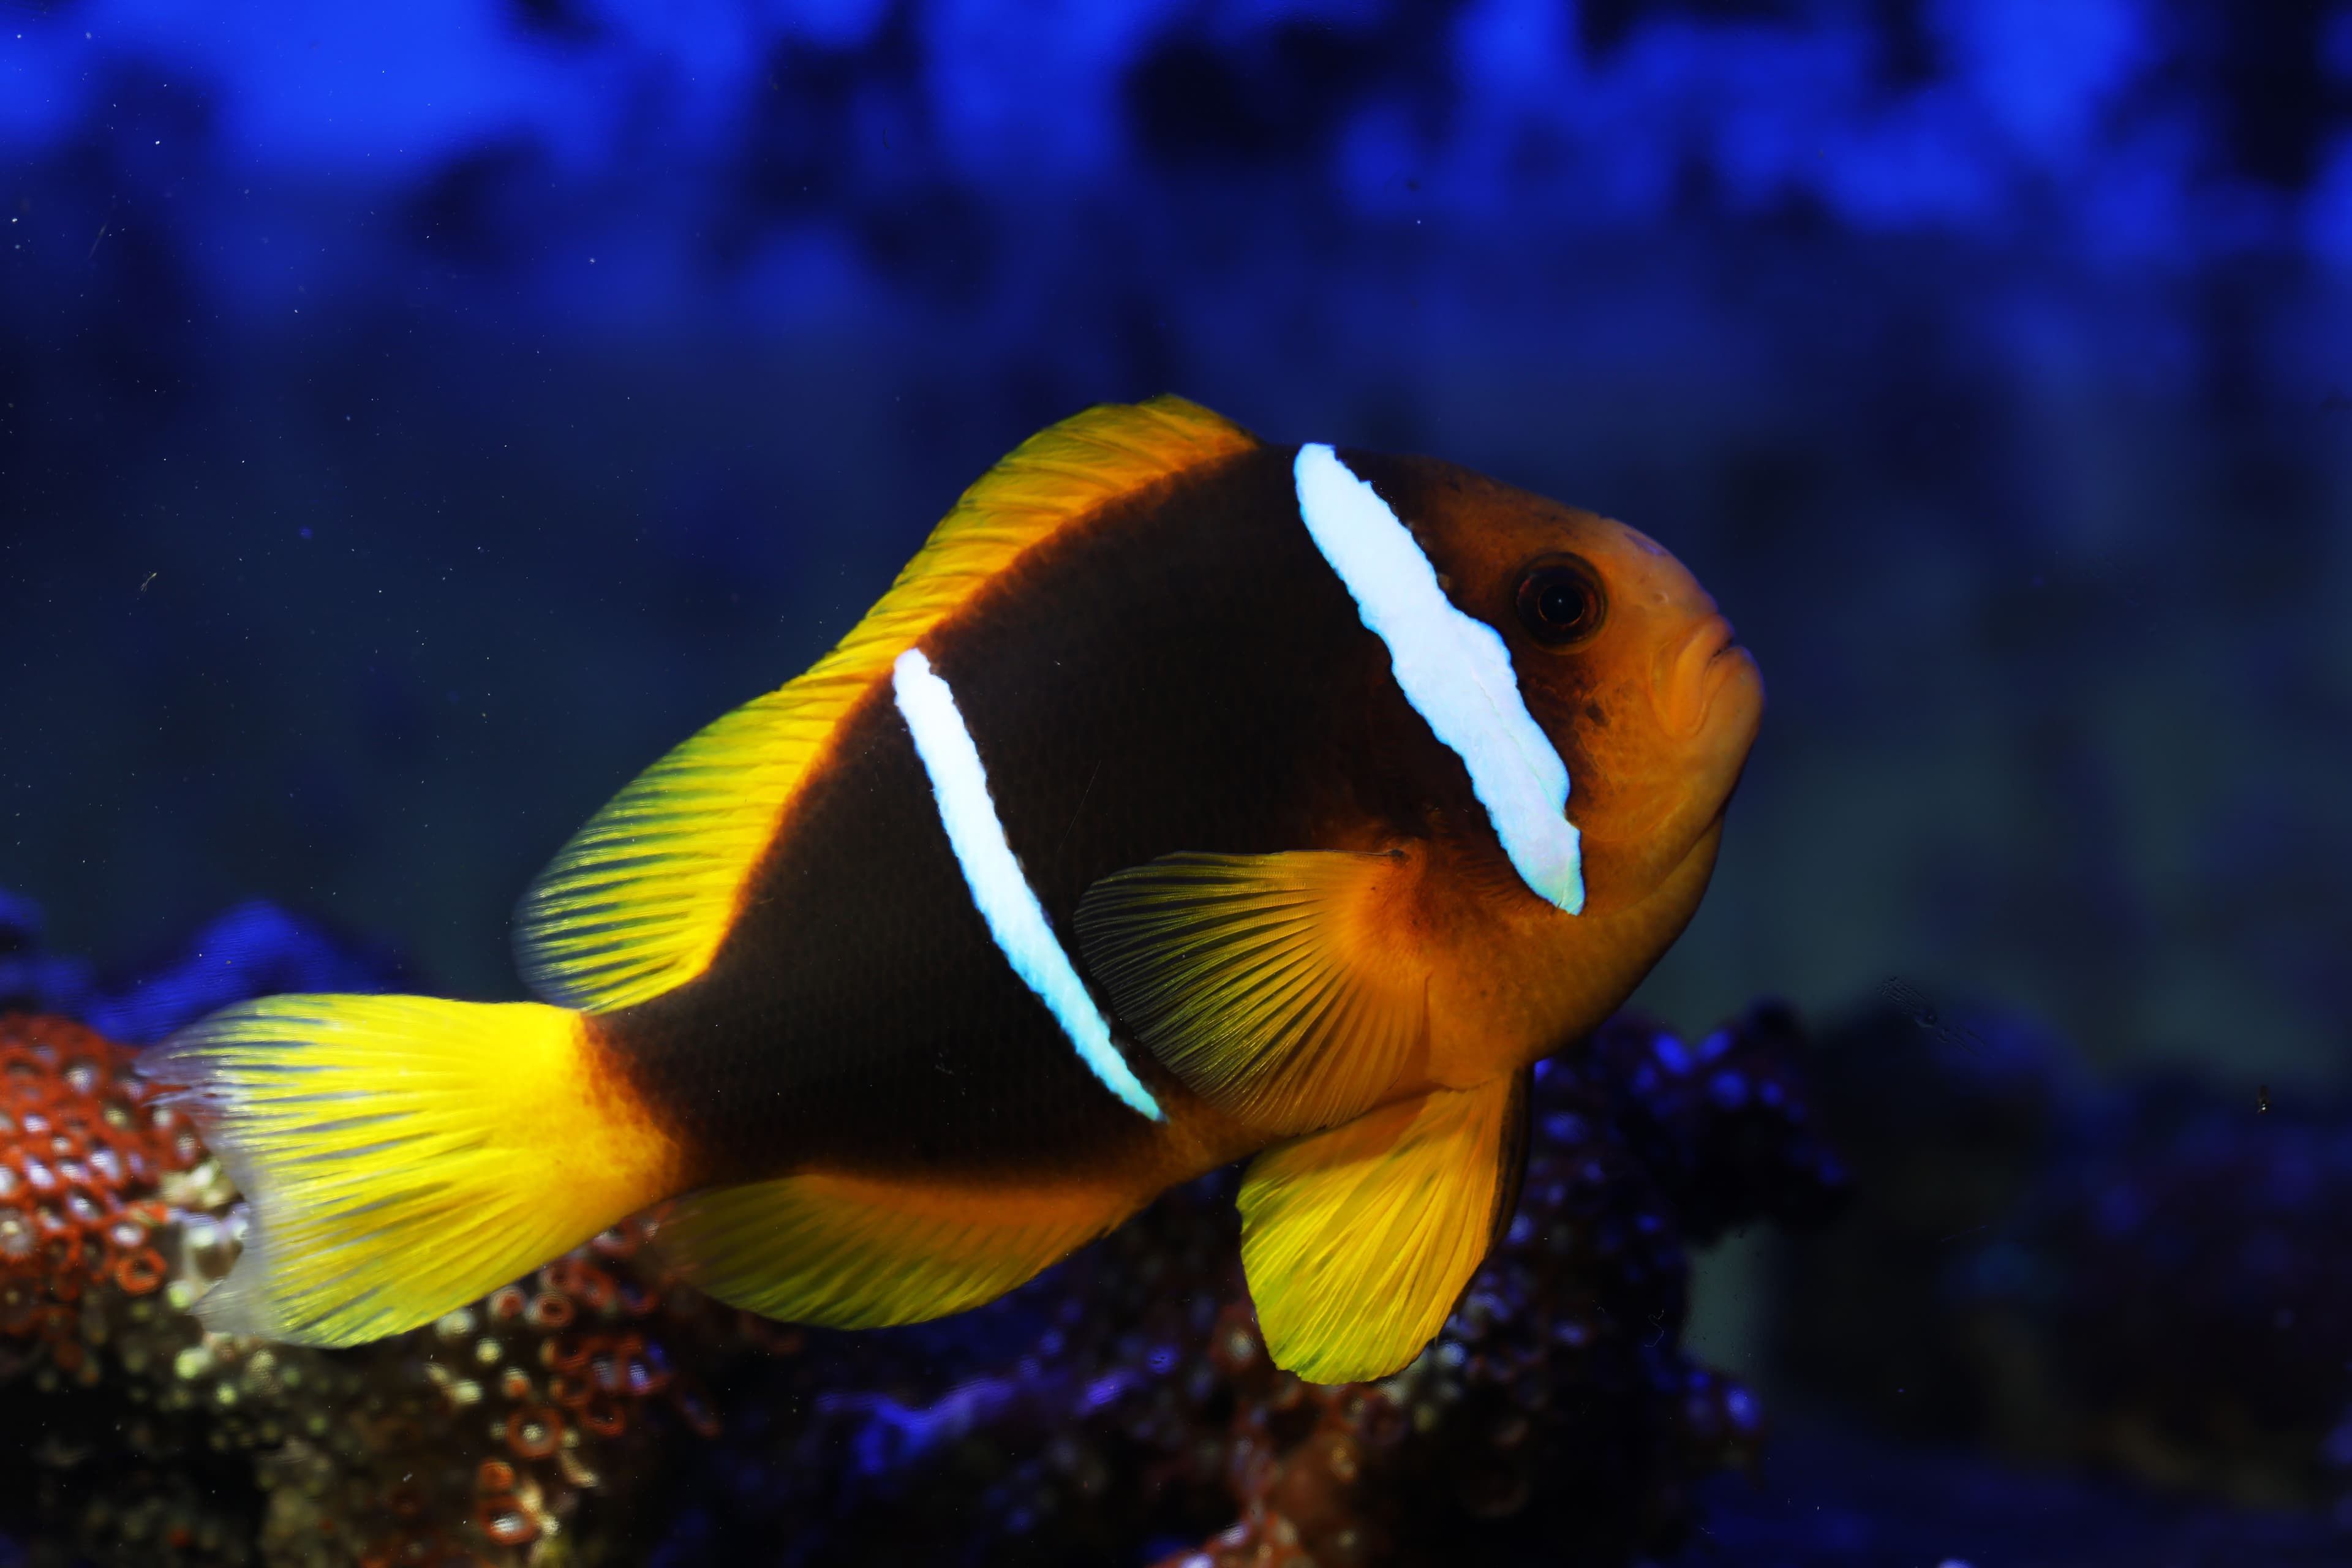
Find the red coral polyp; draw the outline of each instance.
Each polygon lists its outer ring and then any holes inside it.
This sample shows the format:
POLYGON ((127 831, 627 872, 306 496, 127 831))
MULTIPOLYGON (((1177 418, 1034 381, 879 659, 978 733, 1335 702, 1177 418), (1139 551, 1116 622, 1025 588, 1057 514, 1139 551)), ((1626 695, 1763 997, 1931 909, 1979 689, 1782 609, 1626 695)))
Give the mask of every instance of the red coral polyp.
POLYGON ((110 1282, 134 1295, 154 1291, 165 1282, 167 1265, 150 1242, 150 1232, 168 1216, 154 1190, 160 1173, 190 1168, 203 1157, 202 1146, 181 1120, 152 1102, 152 1090, 131 1074, 136 1053, 68 1020, 16 1014, 0 1017, 0 1333, 45 1342, 54 1364, 70 1375, 85 1363, 85 1352, 76 1341, 78 1315, 68 1309, 96 1285, 110 1282))

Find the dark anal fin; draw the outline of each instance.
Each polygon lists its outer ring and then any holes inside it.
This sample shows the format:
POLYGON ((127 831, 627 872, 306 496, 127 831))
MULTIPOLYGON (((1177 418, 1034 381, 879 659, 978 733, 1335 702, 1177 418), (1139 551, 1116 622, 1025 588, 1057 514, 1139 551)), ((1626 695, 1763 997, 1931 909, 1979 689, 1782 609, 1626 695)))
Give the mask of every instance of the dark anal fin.
POLYGON ((1002 1295, 1120 1223, 1135 1206, 1124 1194, 1097 1188, 956 1189, 913 1182, 812 1173, 702 1191, 681 1201, 662 1222, 656 1239, 663 1254, 691 1283, 721 1301, 782 1321, 844 1329, 859 1329, 926 1321, 977 1307, 1002 1295))
POLYGON ((1266 1151, 1252 1161, 1240 1196, 1244 1268, 1262 1331, 1275 1363, 1315 1383, 1337 1383, 1383 1378, 1408 1364, 1438 1332, 1503 1225, 1525 1139, 1527 1075, 1516 1074, 1468 1090, 1438 1090, 1381 1108, 1342 1126, 1266 1151))
POLYGON ((1426 1047, 1427 963, 1410 931, 1421 866, 1415 853, 1301 852, 1250 857, 1178 853, 1103 879, 1083 899, 1074 920, 1091 972, 1143 1044, 1198 1095, 1230 1114, 1277 1133, 1310 1131, 1343 1122, 1391 1094, 1426 1047))

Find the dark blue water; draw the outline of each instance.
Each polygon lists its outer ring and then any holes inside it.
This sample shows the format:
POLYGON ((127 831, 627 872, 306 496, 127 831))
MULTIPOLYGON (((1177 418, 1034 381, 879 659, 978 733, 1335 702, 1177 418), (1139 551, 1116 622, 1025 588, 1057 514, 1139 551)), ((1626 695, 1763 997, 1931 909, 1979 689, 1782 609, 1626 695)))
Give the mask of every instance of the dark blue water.
MULTIPOLYGON (((1772 698, 1706 905, 1641 1000, 1694 1033, 1769 993, 1826 1018, 1901 976, 2046 1026, 2101 1083, 2182 1068, 2231 1107, 2264 1089, 2324 1100, 2352 1066, 2352 5, 2301 0, 1757 0, 1062 5, 919 0, 632 7, 593 0, 467 0, 325 9, 250 0, 185 12, 130 0, 0 0, 0 885, 47 910, 40 971, 12 990, 143 1038, 179 998, 241 994, 191 952, 266 954, 272 989, 367 971, 453 995, 519 996, 505 933, 514 895, 584 816, 676 739, 796 672, 854 622, 962 487, 1025 434, 1088 403, 1178 390, 1267 435, 1431 452, 1636 523, 1691 564, 1756 651, 1772 698)), ((1953 1184, 1990 1166, 1959 1139, 1953 1184)))

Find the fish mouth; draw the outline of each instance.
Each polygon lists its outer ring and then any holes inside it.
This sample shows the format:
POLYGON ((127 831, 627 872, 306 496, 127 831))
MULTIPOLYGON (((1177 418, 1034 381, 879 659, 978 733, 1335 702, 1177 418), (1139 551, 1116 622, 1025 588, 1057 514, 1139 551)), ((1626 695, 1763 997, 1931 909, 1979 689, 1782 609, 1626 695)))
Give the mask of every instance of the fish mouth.
POLYGON ((1738 641, 1735 627, 1727 618, 1717 613, 1702 619, 1668 655, 1660 691, 1662 716, 1671 730, 1686 736, 1703 730, 1717 693, 1744 669, 1753 670, 1753 658, 1738 641))

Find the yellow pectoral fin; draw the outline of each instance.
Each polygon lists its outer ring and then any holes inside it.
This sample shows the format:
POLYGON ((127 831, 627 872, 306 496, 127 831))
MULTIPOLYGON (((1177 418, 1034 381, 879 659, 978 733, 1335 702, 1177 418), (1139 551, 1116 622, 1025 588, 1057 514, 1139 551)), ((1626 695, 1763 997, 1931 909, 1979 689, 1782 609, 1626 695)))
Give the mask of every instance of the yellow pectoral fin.
POLYGON ((1526 1145, 1527 1074, 1521 1073, 1467 1090, 1440 1090, 1381 1108, 1341 1127, 1266 1151, 1252 1162, 1240 1197, 1244 1270, 1269 1351, 1276 1363, 1312 1382, 1337 1383, 1382 1378, 1407 1365, 1437 1333, 1506 1221, 1526 1145))
POLYGON ((1103 879, 1086 894, 1074 919, 1090 971, 1145 1046, 1203 1100, 1255 1126, 1280 1132, 1305 1131, 1342 1122, 1391 1093, 1426 1047, 1427 963, 1408 929, 1421 867, 1416 853, 1300 852, 1251 857, 1178 853, 1103 879))
POLYGON ((814 1173, 707 1190, 684 1199, 659 1226, 656 1245, 688 1280, 722 1301, 782 1321, 848 1330, 927 1321, 980 1306, 1005 1293, 1123 1221, 1136 1205, 1125 1193, 1096 1188, 964 1189, 836 1174, 814 1173))

